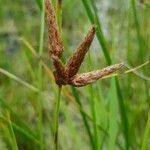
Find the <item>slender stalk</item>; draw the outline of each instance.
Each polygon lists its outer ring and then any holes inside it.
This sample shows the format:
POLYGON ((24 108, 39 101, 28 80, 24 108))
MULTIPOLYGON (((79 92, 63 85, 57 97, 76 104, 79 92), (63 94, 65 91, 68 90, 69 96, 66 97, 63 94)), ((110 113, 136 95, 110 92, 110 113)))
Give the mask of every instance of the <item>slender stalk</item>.
POLYGON ((36 2, 40 10, 42 10, 42 0, 36 0, 36 2))
POLYGON ((145 129, 144 133, 143 138, 141 149, 142 150, 146 150, 148 147, 148 142, 150 131, 150 111, 148 114, 148 118, 145 129))
POLYGON ((133 14, 134 19, 133 17, 135 25, 135 26, 137 37, 138 42, 139 50, 138 58, 141 63, 143 63, 144 57, 144 49, 145 47, 143 45, 143 39, 140 32, 140 26, 137 14, 136 8, 136 4, 135 0, 131 0, 131 3, 133 14))
POLYGON ((40 36, 40 41, 39 50, 39 54, 42 55, 43 53, 43 45, 44 37, 44 33, 45 19, 45 11, 44 0, 42 0, 42 6, 41 19, 41 23, 40 36))
POLYGON ((95 105, 94 94, 93 90, 93 86, 91 84, 90 86, 89 89, 90 87, 90 92, 91 96, 90 101, 91 111, 93 120, 92 124, 93 122, 94 136, 94 144, 95 150, 98 150, 98 141, 97 126, 96 114, 95 105))
POLYGON ((60 33, 62 32, 62 0, 57 0, 56 3, 56 16, 59 29, 60 33))
MULTIPOLYGON (((95 101, 93 87, 91 84, 89 87, 89 91, 91 96, 90 100, 91 112, 93 120, 92 124, 93 122, 94 136, 94 149, 97 150, 98 150, 98 133, 97 128, 98 130, 97 125, 96 113, 96 109, 95 106, 96 108, 95 104, 96 106, 95 101)), ((89 51, 89 67, 90 65, 89 69, 91 70, 91 65, 92 67, 91 60, 91 56, 89 51)))
POLYGON ((56 103, 55 113, 54 116, 55 114, 54 119, 54 144, 55 150, 58 150, 58 136, 59 122, 59 117, 60 103, 61 91, 62 87, 58 87, 58 95, 56 103))
MULTIPOLYGON (((42 115, 43 117, 42 112, 42 99, 41 95, 42 87, 43 86, 42 83, 43 82, 42 75, 42 63, 40 60, 38 68, 38 86, 39 90, 38 97, 38 116, 39 114, 38 118, 39 116, 38 123, 39 132, 40 144, 40 150, 41 150, 45 149, 42 147, 44 146, 43 141, 44 141, 43 138, 43 119, 42 115)), ((43 42, 44 36, 44 21, 45 13, 44 0, 42 0, 42 4, 41 19, 40 35, 39 48, 39 55, 40 57, 43 53, 43 44, 44 40, 43 42)))
MULTIPOLYGON (((54 144, 55 150, 58 150, 58 136, 59 122, 59 118, 60 102, 61 92, 62 86, 59 86, 58 89, 58 95, 56 103, 55 113, 54 116, 55 114, 54 119, 54 144)), ((56 3, 56 16, 59 29, 60 35, 62 31, 62 0, 57 0, 56 3)))
MULTIPOLYGON (((138 43, 139 50, 138 54, 138 58, 141 63, 145 62, 144 61, 144 54, 146 53, 145 48, 145 46, 142 35, 141 34, 141 29, 140 24, 138 18, 136 7, 136 2, 135 0, 131 0, 131 4, 133 13, 134 20, 136 32, 138 43)), ((149 86, 147 82, 145 81, 144 80, 145 89, 147 98, 147 102, 149 105, 149 101, 150 95, 148 88, 149 90, 149 86)), ((146 69, 143 69, 143 73, 144 71, 146 69)))
POLYGON ((9 112, 6 112, 8 122, 9 130, 12 140, 12 145, 13 143, 12 148, 12 150, 18 150, 18 147, 16 138, 12 124, 10 117, 10 116, 9 112))

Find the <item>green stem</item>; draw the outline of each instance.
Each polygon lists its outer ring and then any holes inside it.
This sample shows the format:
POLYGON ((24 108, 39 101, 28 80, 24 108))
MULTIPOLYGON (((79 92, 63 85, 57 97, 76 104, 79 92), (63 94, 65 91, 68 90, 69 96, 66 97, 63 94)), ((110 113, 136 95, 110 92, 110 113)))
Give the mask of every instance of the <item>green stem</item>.
POLYGON ((95 145, 95 150, 98 150, 98 140, 97 127, 96 113, 95 104, 94 95, 93 91, 93 87, 94 86, 90 85, 90 92, 91 96, 90 101, 91 110, 93 121, 94 136, 94 143, 95 141, 94 145, 95 143, 94 147, 95 145))
MULTIPOLYGON (((56 107, 54 117, 54 144, 55 150, 58 150, 58 136, 59 122, 59 118, 60 102, 61 92, 62 86, 59 86, 58 89, 58 95, 56 103, 56 107)), ((62 0, 57 0, 55 4, 56 8, 55 7, 56 11, 56 16, 57 22, 59 29, 60 35, 62 31, 62 0)))
MULTIPOLYGON (((97 150, 98 150, 98 133, 97 128, 98 130, 97 125, 96 112, 94 95, 93 86, 91 85, 90 84, 89 89, 91 96, 90 101, 91 111, 93 120, 92 124, 93 122, 94 136, 94 141, 95 141, 94 145, 94 149, 97 150)), ((89 70, 91 70, 92 65, 91 60, 91 56, 89 51, 89 67, 90 65, 89 70)))
POLYGON ((42 0, 42 7, 41 18, 41 22, 40 35, 40 40, 39 51, 39 55, 42 55, 43 53, 43 45, 44 41, 43 43, 44 39, 44 32, 45 18, 45 11, 44 0, 42 0))
POLYGON ((56 103, 55 115, 54 120, 54 138, 55 150, 58 150, 58 136, 59 122, 59 117, 60 103, 61 91, 62 87, 58 87, 58 95, 56 103))
POLYGON ((145 130, 142 143, 141 150, 146 150, 148 147, 148 142, 150 131, 150 111, 148 114, 148 120, 147 121, 145 130))
POLYGON ((11 133, 12 143, 12 150, 18 150, 18 147, 16 138, 12 124, 10 117, 10 116, 9 112, 6 112, 8 123, 9 129, 10 135, 11 133))
POLYGON ((139 52, 138 57, 141 62, 142 64, 144 60, 144 52, 143 41, 140 31, 140 25, 138 19, 136 8, 136 4, 135 0, 131 0, 131 4, 133 13, 134 20, 136 31, 138 43, 139 48, 139 52))
MULTIPOLYGON (((134 20, 136 31, 138 43, 139 50, 138 55, 138 59, 142 64, 144 61, 145 47, 145 45, 141 34, 141 30, 140 25, 137 14, 136 6, 136 2, 135 0, 131 0, 131 4, 133 13, 134 20)), ((149 86, 147 82, 145 81, 144 80, 145 89, 147 98, 147 102, 149 105, 149 100, 150 96, 149 91, 146 89, 149 89, 149 86)), ((143 70, 144 72, 144 69, 143 70)))
MULTIPOLYGON (((43 147, 43 140, 44 142, 43 137, 43 119, 42 115, 43 117, 42 113, 43 109, 42 111, 42 96, 41 98, 42 84, 43 81, 42 76, 42 64, 40 60, 38 70, 38 86, 39 90, 38 97, 38 116, 39 114, 38 118, 39 116, 38 123, 39 132, 40 144, 40 148, 41 150, 45 149, 43 147)), ((44 0, 42 0, 42 4, 41 19, 40 35, 39 48, 39 56, 42 56, 43 52, 44 35, 44 21, 45 13, 44 0)))
POLYGON ((62 0, 57 0, 56 5, 56 16, 59 29, 60 33, 62 32, 62 0))

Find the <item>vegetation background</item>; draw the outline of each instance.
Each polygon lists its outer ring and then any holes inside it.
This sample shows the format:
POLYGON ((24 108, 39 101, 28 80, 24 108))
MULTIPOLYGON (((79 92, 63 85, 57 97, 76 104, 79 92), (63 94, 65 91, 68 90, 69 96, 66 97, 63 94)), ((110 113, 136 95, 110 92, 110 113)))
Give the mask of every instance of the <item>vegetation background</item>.
MULTIPOLYGON (((47 51, 47 31, 44 16, 44 9, 42 9, 42 0, 0 0, 0 150, 31 150, 44 149, 48 150, 53 149, 53 119, 58 92, 52 73, 53 67, 47 51)), ((75 88, 67 86, 62 89, 59 124, 59 143, 60 149, 69 150, 107 149, 112 150, 121 149, 146 150, 150 149, 150 115, 149 111, 150 105, 150 65, 148 64, 133 73, 131 73, 98 81, 94 84, 81 88, 75 88)), ((90 70, 99 69, 114 63, 123 62, 130 68, 138 66, 149 60, 150 56, 150 4, 148 0, 121 0, 62 0, 62 35, 65 48, 63 59, 66 60, 84 37, 90 28, 92 23, 97 25, 97 34, 81 68, 79 72, 86 72, 90 70)), ((54 5, 57 1, 53 1, 54 5)))

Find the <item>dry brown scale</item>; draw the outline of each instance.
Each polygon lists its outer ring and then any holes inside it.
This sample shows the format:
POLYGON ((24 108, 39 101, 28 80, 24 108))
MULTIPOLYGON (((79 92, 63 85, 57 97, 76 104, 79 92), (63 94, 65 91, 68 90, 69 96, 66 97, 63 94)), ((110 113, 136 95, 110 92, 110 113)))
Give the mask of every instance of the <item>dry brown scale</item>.
POLYGON ((56 83, 57 84, 60 86, 64 85, 68 85, 69 84, 78 87, 84 86, 88 84, 92 83, 99 79, 112 73, 118 70, 123 67, 123 63, 115 64, 116 65, 109 66, 101 70, 92 71, 87 73, 77 74, 78 71, 90 46, 94 38, 95 32, 95 26, 92 27, 85 38, 78 47, 70 58, 65 65, 62 62, 60 58, 63 51, 63 45, 60 34, 59 35, 58 26, 56 20, 56 16, 51 1, 47 0, 45 0, 45 4, 47 17, 48 30, 49 42, 49 52, 53 62, 55 68, 54 75, 56 83))

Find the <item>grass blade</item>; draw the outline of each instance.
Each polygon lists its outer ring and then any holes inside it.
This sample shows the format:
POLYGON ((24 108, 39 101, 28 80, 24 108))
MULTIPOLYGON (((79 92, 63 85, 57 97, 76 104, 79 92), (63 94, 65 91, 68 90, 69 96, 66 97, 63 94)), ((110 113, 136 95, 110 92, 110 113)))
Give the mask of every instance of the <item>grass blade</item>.
POLYGON ((54 122, 54 138, 55 150, 56 150, 60 149, 58 147, 58 136, 59 122, 59 118, 60 104, 61 91, 62 87, 58 87, 58 96, 56 102, 55 114, 54 119, 55 119, 54 122))
POLYGON ((120 112, 121 114, 123 127, 123 131, 125 138, 125 146, 127 150, 129 149, 129 139, 128 135, 129 137, 128 132, 128 121, 125 108, 123 98, 121 92, 120 86, 118 81, 116 78, 116 83, 117 93, 119 101, 120 112))
POLYGON ((9 130, 11 136, 13 145, 12 149, 14 150, 18 150, 17 142, 16 139, 14 131, 12 125, 10 118, 10 116, 8 112, 6 112, 8 123, 7 121, 9 130))
POLYGON ((146 149, 147 145, 147 144, 150 132, 150 111, 148 115, 148 120, 147 121, 145 130, 142 143, 141 150, 146 150, 147 148, 146 149))
POLYGON ((93 122, 94 136, 94 149, 97 150, 98 150, 98 136, 97 125, 96 112, 95 107, 96 109, 95 102, 94 93, 92 85, 90 85, 89 87, 89 91, 91 92, 89 92, 91 96, 89 101, 90 101, 91 112, 93 121, 91 122, 93 122))
POLYGON ((1 68, 0 69, 0 73, 1 73, 14 80, 18 82, 29 89, 35 92, 39 92, 39 89, 38 89, 32 85, 21 79, 15 75, 1 68))
POLYGON ((40 9, 41 11, 42 9, 42 0, 36 0, 36 2, 38 6, 40 9))
MULTIPOLYGON (((91 24, 96 24, 97 28, 96 34, 99 42, 101 46, 105 57, 108 64, 109 66, 111 63, 111 59, 108 52, 105 39, 104 38, 104 37, 101 27, 98 17, 98 16, 95 9, 94 8, 96 7, 93 7, 94 11, 94 14, 93 14, 88 1, 86 0, 82 0, 82 2, 85 8, 87 14, 90 20, 91 24)), ((94 2, 92 0, 92 6, 95 6, 94 2)))
POLYGON ((110 150, 115 149, 115 143, 118 129, 117 116, 118 110, 117 112, 118 107, 116 106, 118 106, 117 101, 117 90, 115 85, 115 81, 114 77, 111 81, 111 87, 110 94, 110 98, 109 111, 110 109, 109 116, 109 144, 108 149, 110 150))
MULTIPOLYGON (((90 140, 92 149, 94 150, 94 143, 92 134, 90 128, 89 124, 87 120, 87 118, 83 111, 80 110, 81 115, 86 129, 90 140)), ((79 95, 76 89, 74 88, 76 87, 72 87, 72 92, 74 96, 76 101, 79 105, 82 109, 83 108, 82 103, 81 103, 79 95)))
MULTIPOLYGON (((100 146, 99 141, 98 131, 97 124, 97 116, 98 114, 96 110, 96 99, 94 95, 95 93, 93 90, 93 85, 89 85, 89 89, 90 97, 89 99, 91 112, 92 118, 93 121, 91 122, 93 123, 94 137, 93 136, 94 140, 94 146, 95 148, 93 149, 98 150, 99 148, 99 144, 100 146)), ((89 51, 89 70, 91 70, 92 66, 91 55, 89 51)))
MULTIPOLYGON (((38 78, 37 82, 39 90, 40 90, 38 94, 38 126, 39 130, 40 144, 40 150, 43 150, 44 148, 44 143, 43 145, 44 140, 43 131, 43 106, 42 99, 43 101, 41 94, 43 86, 43 72, 42 61, 40 61, 38 65, 38 78)), ((39 56, 42 56, 43 52, 44 35, 44 31, 45 19, 45 9, 44 0, 40 1, 42 2, 41 17, 40 32, 39 49, 39 56)))
MULTIPOLYGON (((145 49, 145 45, 146 45, 143 40, 143 38, 141 34, 141 31, 139 22, 137 14, 136 6, 136 2, 135 0, 131 0, 131 3, 133 14, 135 25, 137 37, 139 50, 138 55, 138 59, 142 64, 144 61, 144 54, 146 53, 145 49)), ((147 98, 147 103, 149 104, 150 95, 149 90, 146 89, 149 89, 149 86, 147 82, 145 81, 144 80, 146 94, 147 98)))

